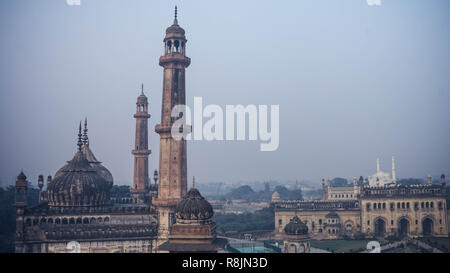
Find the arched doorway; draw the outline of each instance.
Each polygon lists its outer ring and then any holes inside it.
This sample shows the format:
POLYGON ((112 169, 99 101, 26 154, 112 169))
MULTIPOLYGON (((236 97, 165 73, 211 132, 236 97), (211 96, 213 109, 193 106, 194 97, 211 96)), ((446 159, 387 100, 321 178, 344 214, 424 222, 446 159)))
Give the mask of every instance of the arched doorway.
POLYGON ((405 218, 401 218, 398 223, 398 228, 399 236, 407 236, 409 232, 409 221, 405 218))
POLYGON ((422 222, 422 228, 424 237, 425 236, 431 236, 433 233, 433 220, 429 218, 425 218, 422 222))
POLYGON ((374 225, 374 235, 378 237, 384 237, 386 230, 386 225, 385 221, 381 218, 379 218, 375 220, 374 225))

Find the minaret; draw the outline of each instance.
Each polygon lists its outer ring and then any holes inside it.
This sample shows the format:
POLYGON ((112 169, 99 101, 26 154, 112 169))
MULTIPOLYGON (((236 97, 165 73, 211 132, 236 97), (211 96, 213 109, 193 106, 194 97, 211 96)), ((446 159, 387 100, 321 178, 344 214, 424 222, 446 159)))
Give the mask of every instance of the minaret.
POLYGON ((133 188, 131 189, 131 193, 138 203, 146 203, 148 200, 149 176, 148 167, 148 157, 151 152, 148 148, 148 120, 151 116, 148 113, 148 102, 143 90, 143 86, 142 84, 140 96, 137 98, 136 109, 136 113, 133 115, 136 120, 135 149, 131 151, 134 156, 134 169, 133 188))
POLYGON ((16 209, 16 222, 15 245, 15 252, 17 253, 24 252, 24 246, 20 242, 24 240, 25 236, 25 232, 24 213, 27 206, 27 189, 28 183, 27 178, 23 172, 23 170, 17 177, 15 186, 14 205, 16 209))
POLYGON ((396 182, 396 176, 395 161, 394 156, 392 156, 392 179, 395 184, 396 182))
POLYGON ((381 159, 377 158, 377 173, 379 173, 381 169, 380 168, 380 160, 381 159))
POLYGON ((160 239, 167 239, 170 226, 174 223, 174 216, 175 206, 180 202, 187 192, 187 162, 186 139, 176 140, 171 136, 171 129, 175 119, 171 117, 172 108, 176 105, 186 105, 185 92, 185 68, 189 66, 191 59, 185 56, 187 40, 185 36, 185 31, 178 25, 177 14, 177 9, 175 6, 175 17, 172 25, 166 29, 166 35, 163 41, 165 45, 164 55, 160 57, 159 64, 164 68, 163 79, 162 109, 161 118, 161 123, 155 126, 155 130, 160 136, 159 180, 158 189, 158 197, 153 203, 158 206, 160 239))

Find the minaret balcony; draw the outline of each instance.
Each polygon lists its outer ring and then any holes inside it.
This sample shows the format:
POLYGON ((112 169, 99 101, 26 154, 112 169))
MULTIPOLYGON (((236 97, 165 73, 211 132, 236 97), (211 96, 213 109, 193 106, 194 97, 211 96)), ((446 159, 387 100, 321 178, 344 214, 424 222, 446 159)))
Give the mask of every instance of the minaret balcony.
POLYGON ((151 117, 151 115, 145 112, 136 112, 138 113, 134 114, 134 118, 147 118, 147 119, 151 117))
POLYGON ((132 149, 132 154, 136 156, 147 156, 151 154, 151 150, 147 149, 143 150, 138 150, 134 149, 133 151, 132 149))
POLYGON ((190 65, 191 59, 188 57, 187 57, 181 53, 177 52, 173 52, 171 53, 167 53, 169 54, 160 57, 159 65, 164 67, 170 65, 180 65, 183 67, 187 67, 190 65))

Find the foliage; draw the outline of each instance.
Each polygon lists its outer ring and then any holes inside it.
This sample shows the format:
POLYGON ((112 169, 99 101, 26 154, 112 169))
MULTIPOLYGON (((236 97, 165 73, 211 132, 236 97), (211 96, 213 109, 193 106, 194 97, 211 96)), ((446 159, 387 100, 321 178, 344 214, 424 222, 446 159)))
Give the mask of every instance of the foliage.
MULTIPOLYGON (((225 200, 234 200, 241 199, 245 200, 249 202, 266 201, 267 202, 271 201, 272 195, 275 190, 280 194, 280 198, 287 200, 302 200, 302 191, 299 189, 290 190, 283 186, 279 186, 275 187, 274 191, 270 191, 270 190, 267 184, 264 190, 256 192, 248 185, 245 185, 234 189, 229 193, 225 195, 225 200)), ((223 197, 219 197, 219 199, 224 199, 223 197)))
POLYGON ((244 231, 267 230, 273 230, 275 226, 274 223, 274 213, 273 208, 264 208, 253 213, 235 214, 225 214, 219 213, 215 214, 213 220, 216 222, 218 231, 224 233, 224 232, 233 231, 241 232, 244 231))
POLYGON ((334 187, 344 187, 349 185, 348 182, 348 180, 343 178, 341 178, 337 177, 331 180, 331 186, 334 187))

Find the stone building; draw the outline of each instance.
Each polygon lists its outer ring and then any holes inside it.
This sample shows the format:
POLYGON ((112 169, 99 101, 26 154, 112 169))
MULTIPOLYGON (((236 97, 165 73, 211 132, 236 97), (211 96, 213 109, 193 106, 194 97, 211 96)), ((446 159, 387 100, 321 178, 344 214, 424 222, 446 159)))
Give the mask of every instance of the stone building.
POLYGON ((303 222, 295 215, 284 228, 283 245, 283 253, 310 253, 310 237, 308 233, 308 229, 307 225, 303 222))
POLYGON ((15 245, 16 252, 109 252, 189 252, 215 252, 224 247, 226 241, 216 238, 215 223, 211 221, 213 211, 211 206, 194 187, 187 194, 187 166, 186 139, 177 140, 172 137, 171 128, 175 120, 171 115, 172 106, 185 104, 185 68, 189 66, 191 60, 185 56, 186 39, 184 30, 178 25, 176 8, 173 26, 167 28, 164 41, 166 53, 160 59, 160 65, 164 67, 164 76, 161 123, 154 129, 160 136, 159 174, 155 169, 154 176, 155 184, 150 184, 148 158, 151 152, 148 148, 148 121, 150 117, 147 98, 142 85, 141 95, 137 98, 135 115, 136 123, 135 146, 132 152, 134 156, 134 174, 130 197, 111 197, 111 189, 113 185, 113 176, 95 157, 90 147, 87 131, 87 118, 82 135, 81 122, 79 127, 78 148, 73 158, 57 171, 53 179, 49 175, 46 190, 43 175, 38 177, 39 195, 39 205, 29 207, 26 198, 28 183, 25 175, 22 171, 17 178, 15 189, 16 224, 15 245))
POLYGON ((216 233, 216 225, 211 219, 214 213, 212 207, 208 201, 203 198, 200 193, 195 187, 193 182, 193 187, 189 190, 187 194, 177 206, 175 211, 176 223, 169 228, 169 240, 160 246, 159 246, 158 250, 162 252, 165 251, 173 253, 180 252, 216 252, 224 248, 227 242, 224 238, 217 238, 216 233))
POLYGON ((123 204, 121 199, 117 200, 110 198, 110 192, 113 184, 110 172, 96 160, 88 145, 87 134, 87 126, 85 122, 85 133, 82 139, 80 122, 78 148, 73 158, 57 171, 53 179, 49 177, 46 191, 43 190, 43 175, 39 176, 38 183, 40 189, 39 204, 31 207, 27 207, 26 195, 28 182, 22 171, 17 178, 15 196, 16 218, 15 251, 20 253, 29 252, 55 253, 76 251, 89 253, 98 252, 153 252, 156 245, 157 235, 157 214, 155 209, 147 204, 139 204, 133 201, 123 204))
POLYGON ((162 112, 161 110, 161 123, 155 126, 155 130, 160 136, 160 162, 158 192, 158 197, 152 202, 158 207, 159 219, 159 234, 160 238, 168 238, 169 230, 170 226, 175 223, 175 219, 174 215, 176 206, 180 202, 187 191, 187 151, 185 139, 177 140, 172 137, 171 130, 175 120, 171 115, 172 110, 175 105, 185 105, 186 101, 185 88, 185 70, 190 64, 191 59, 186 56, 186 41, 185 30, 178 25, 177 15, 177 11, 175 8, 175 17, 172 25, 166 29, 166 34, 164 40, 164 55, 160 57, 159 64, 164 68, 163 79, 162 112))
MULTIPOLYGON (((420 237, 427 236, 448 237, 450 225, 449 220, 450 215, 446 199, 446 185, 445 176, 441 175, 441 185, 432 184, 430 175, 426 185, 414 185, 406 186, 394 184, 375 187, 363 183, 361 177, 358 184, 355 178, 355 198, 308 201, 284 201, 274 197, 272 201, 275 212, 275 230, 277 237, 281 235, 286 224, 295 216, 299 216, 309 228, 311 237, 318 239, 331 239, 343 237, 368 236, 401 236, 420 237)), ((327 187, 332 194, 340 191, 327 187)))

